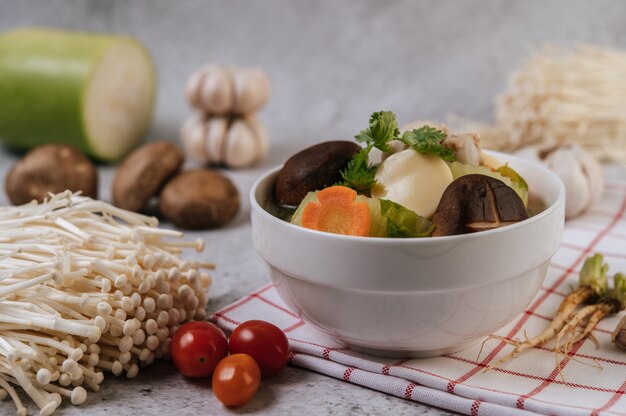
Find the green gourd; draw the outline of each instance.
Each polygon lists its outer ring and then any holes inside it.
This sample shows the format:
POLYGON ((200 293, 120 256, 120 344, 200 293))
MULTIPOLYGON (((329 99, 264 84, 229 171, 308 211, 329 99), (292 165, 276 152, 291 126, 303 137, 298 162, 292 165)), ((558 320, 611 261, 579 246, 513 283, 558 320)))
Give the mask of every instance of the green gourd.
POLYGON ((74 32, 42 28, 23 28, 0 34, 0 140, 12 148, 27 149, 46 143, 63 143, 75 146, 94 158, 106 161, 118 160, 140 142, 150 124, 155 95, 155 69, 149 53, 136 38, 124 36, 74 32))

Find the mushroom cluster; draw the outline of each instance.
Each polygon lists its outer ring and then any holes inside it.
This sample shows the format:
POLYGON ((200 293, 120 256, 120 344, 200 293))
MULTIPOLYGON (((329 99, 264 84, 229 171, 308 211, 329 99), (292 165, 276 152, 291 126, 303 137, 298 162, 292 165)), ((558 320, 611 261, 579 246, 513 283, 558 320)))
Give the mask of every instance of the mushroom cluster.
POLYGON ((137 149, 126 158, 116 172, 112 187, 113 203, 118 207, 132 211, 139 212, 146 210, 153 199, 157 199, 160 213, 178 227, 192 229, 215 228, 228 223, 238 212, 240 203, 237 189, 230 180, 216 171, 208 169, 196 169, 180 172, 181 168, 184 163, 184 154, 174 145, 165 141, 154 141, 137 149))
POLYGON ((224 165, 228 167, 239 168, 250 166, 265 156, 268 150, 268 140, 265 128, 255 115, 266 103, 270 95, 270 81, 261 69, 242 69, 216 65, 207 65, 194 72, 187 81, 186 90, 187 101, 200 112, 191 116, 184 122, 181 131, 181 140, 188 155, 197 162, 224 165))
POLYGON ((183 241, 181 232, 157 228, 157 219, 119 209, 106 203, 67 192, 55 195, 43 204, 32 203, 16 207, 0 208, 0 344, 0 397, 10 396, 16 404, 18 416, 28 413, 14 387, 21 387, 37 406, 41 415, 50 415, 60 404, 64 396, 76 405, 83 403, 88 395, 85 387, 97 392, 105 371, 131 378, 136 376, 141 366, 149 365, 156 358, 168 355, 171 338, 180 324, 192 319, 204 320, 211 277, 201 270, 214 268, 212 264, 181 259, 180 254, 183 248, 203 249, 203 240, 183 241))

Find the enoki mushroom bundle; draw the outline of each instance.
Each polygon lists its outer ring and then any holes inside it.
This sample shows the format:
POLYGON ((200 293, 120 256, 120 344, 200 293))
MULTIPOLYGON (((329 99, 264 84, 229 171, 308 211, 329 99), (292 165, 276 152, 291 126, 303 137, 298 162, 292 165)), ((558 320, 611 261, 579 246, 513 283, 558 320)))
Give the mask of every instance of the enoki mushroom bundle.
POLYGON ((39 408, 41 416, 51 414, 60 404, 63 397, 69 397, 74 405, 86 401, 86 388, 97 392, 105 371, 131 378, 137 375, 139 368, 168 353, 171 337, 181 323, 191 319, 204 319, 211 277, 200 269, 214 267, 208 263, 184 260, 179 255, 184 248, 203 249, 202 241, 189 242, 181 240, 182 232, 157 228, 157 219, 125 211, 103 202, 67 192, 52 196, 46 203, 0 208, 0 397, 10 395, 17 407, 17 415, 25 415, 27 410, 14 389, 20 387, 39 408))
POLYGON ((569 52, 553 48, 547 48, 532 56, 511 78, 507 90, 495 100, 495 125, 478 128, 484 147, 510 151, 530 144, 559 144, 569 142, 578 142, 600 160, 626 162, 626 63, 626 53, 614 50, 587 46, 569 52))

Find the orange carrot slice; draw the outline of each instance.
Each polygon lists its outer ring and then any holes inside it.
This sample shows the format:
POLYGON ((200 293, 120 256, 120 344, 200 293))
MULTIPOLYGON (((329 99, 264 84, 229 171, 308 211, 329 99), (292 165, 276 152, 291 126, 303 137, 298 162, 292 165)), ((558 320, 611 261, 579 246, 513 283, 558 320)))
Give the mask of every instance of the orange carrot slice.
POLYGON ((302 216, 302 226, 308 228, 331 233, 356 236, 368 236, 371 223, 371 215, 367 202, 356 202, 357 193, 353 189, 342 186, 334 186, 323 189, 317 193, 318 202, 309 202, 304 209, 302 216))

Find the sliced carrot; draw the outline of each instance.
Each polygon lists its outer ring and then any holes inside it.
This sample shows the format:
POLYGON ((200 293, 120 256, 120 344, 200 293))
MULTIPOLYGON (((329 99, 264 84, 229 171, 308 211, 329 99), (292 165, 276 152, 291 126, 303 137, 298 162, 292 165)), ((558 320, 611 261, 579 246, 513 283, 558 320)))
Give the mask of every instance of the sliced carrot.
POLYGON ((308 228, 331 233, 356 236, 369 236, 371 221, 371 215, 367 202, 356 202, 357 193, 353 189, 342 186, 333 186, 323 189, 317 193, 318 202, 309 202, 304 209, 302 216, 302 226, 308 228))

